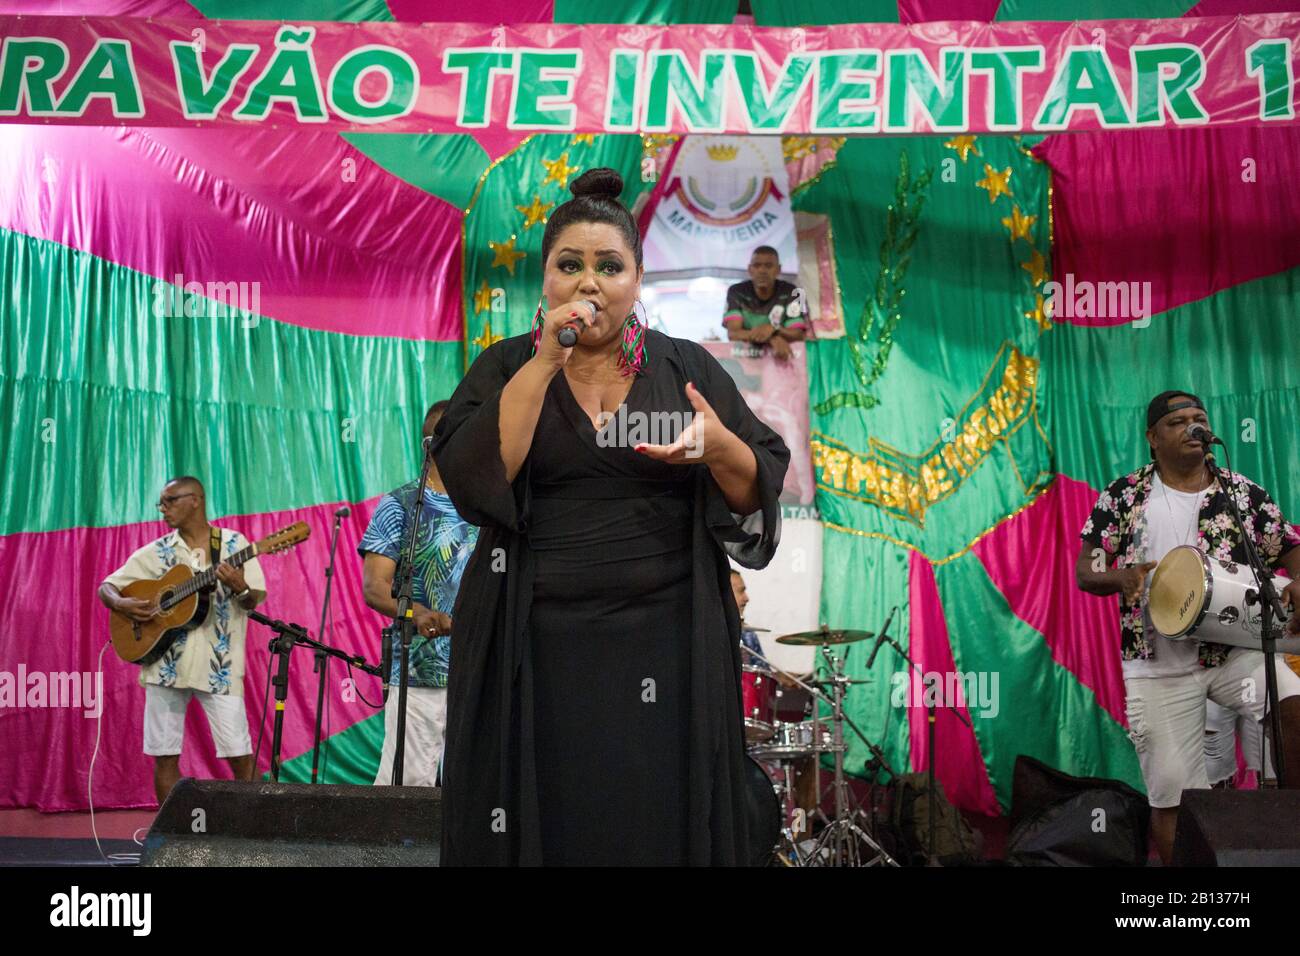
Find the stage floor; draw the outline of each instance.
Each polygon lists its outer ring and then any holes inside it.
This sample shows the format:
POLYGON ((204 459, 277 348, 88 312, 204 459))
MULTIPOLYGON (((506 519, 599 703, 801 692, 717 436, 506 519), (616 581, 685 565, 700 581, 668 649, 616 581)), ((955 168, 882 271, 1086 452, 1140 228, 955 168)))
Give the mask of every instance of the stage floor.
POLYGON ((155 809, 98 811, 95 815, 95 825, 100 841, 97 849, 91 825, 91 815, 87 812, 43 813, 30 809, 2 809, 0 813, 0 866, 89 866, 134 865, 142 848, 134 839, 137 832, 141 842, 156 814, 155 809))

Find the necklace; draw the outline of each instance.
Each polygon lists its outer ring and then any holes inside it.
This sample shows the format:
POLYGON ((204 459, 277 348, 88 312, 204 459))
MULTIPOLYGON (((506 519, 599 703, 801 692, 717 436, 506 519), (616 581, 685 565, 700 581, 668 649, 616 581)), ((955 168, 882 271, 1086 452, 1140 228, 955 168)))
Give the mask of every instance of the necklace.
MULTIPOLYGON (((1186 545, 1191 544, 1191 539, 1195 535, 1199 522, 1199 514, 1202 504, 1202 498, 1206 489, 1201 489, 1197 494, 1193 515, 1188 531, 1184 534, 1179 536, 1183 539, 1182 544, 1186 545)), ((1171 521, 1171 526, 1176 527, 1176 522, 1169 499, 1169 486, 1162 480, 1162 497, 1171 521)))

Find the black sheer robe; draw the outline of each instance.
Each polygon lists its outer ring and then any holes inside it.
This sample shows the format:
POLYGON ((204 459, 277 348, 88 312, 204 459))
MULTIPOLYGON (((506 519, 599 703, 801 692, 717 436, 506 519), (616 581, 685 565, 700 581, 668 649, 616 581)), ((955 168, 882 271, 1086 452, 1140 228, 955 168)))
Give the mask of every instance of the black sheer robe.
POLYGON ((548 388, 530 453, 514 482, 506 482, 499 447, 499 401, 503 387, 530 356, 529 335, 499 341, 480 355, 456 390, 436 430, 434 452, 439 472, 460 514, 483 529, 462 581, 454 612, 443 785, 443 861, 445 865, 634 864, 741 865, 748 859, 743 740, 739 686, 739 616, 730 590, 728 555, 747 568, 767 565, 780 539, 778 502, 790 453, 778 436, 751 413, 726 371, 698 344, 647 332, 646 364, 624 402, 629 412, 691 412, 683 387, 693 381, 727 427, 755 451, 761 508, 750 517, 733 515, 707 466, 657 463, 627 447, 604 447, 560 372, 548 388))

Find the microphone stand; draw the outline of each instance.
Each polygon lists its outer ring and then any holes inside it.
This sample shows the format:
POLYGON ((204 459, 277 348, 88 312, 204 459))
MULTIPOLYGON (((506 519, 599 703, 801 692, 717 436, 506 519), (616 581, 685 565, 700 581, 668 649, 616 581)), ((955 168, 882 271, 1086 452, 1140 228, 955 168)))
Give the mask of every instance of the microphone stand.
POLYGON ((413 634, 414 619, 412 594, 415 551, 420 520, 423 512, 423 498, 432 462, 432 440, 427 437, 424 441, 423 465, 419 483, 412 498, 406 518, 410 531, 406 545, 399 561, 393 584, 393 595, 398 602, 394 620, 400 631, 400 664, 397 723, 392 776, 392 785, 402 786, 404 770, 404 751, 409 674, 409 657, 413 634))
MULTIPOLYGON (((311 784, 317 784, 318 768, 322 737, 322 712, 326 688, 328 665, 328 656, 323 649, 317 648, 314 657, 314 672, 319 674, 315 721, 311 784)), ((324 637, 329 606, 331 599, 332 583, 336 551, 343 513, 347 509, 342 508, 335 512, 328 565, 325 571, 326 585, 318 634, 324 637)))
POLYGON ((1260 557, 1251 536, 1246 531, 1242 515, 1234 499, 1232 482, 1224 480, 1210 445, 1206 443, 1205 462, 1211 476, 1223 489, 1257 584, 1257 599, 1260 606, 1262 648, 1265 659, 1265 678, 1266 702, 1272 734, 1273 758, 1279 789, 1286 778, 1282 729, 1277 697, 1277 678, 1274 670, 1276 651, 1273 623, 1275 615, 1279 621, 1285 616, 1271 573, 1260 557))
POLYGON ((269 641, 269 652, 278 656, 277 670, 271 682, 275 689, 276 711, 274 720, 270 770, 273 780, 279 782, 280 756, 285 705, 287 698, 290 656, 294 647, 300 645, 314 648, 320 654, 336 657, 367 673, 378 676, 379 668, 366 663, 363 657, 349 654, 311 638, 306 629, 300 625, 276 620, 256 610, 251 610, 246 613, 252 619, 271 629, 277 635, 269 641))

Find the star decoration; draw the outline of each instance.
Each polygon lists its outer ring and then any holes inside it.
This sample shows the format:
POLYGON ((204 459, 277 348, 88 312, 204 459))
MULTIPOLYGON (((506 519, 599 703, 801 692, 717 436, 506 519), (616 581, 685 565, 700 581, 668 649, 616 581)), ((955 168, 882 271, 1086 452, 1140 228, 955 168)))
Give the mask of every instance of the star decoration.
POLYGON ((512 277, 515 266, 519 260, 526 258, 526 253, 515 248, 516 236, 512 234, 507 242, 497 242, 489 241, 488 245, 495 255, 489 267, 505 266, 512 277))
POLYGON ((486 349, 496 342, 501 340, 505 337, 501 334, 493 333, 490 318, 485 321, 481 335, 470 342, 482 349, 486 349))
POLYGON ((524 229, 530 229, 535 225, 546 221, 546 213, 556 204, 552 203, 542 203, 539 196, 535 196, 530 206, 515 206, 517 210, 525 215, 524 229))
POLYGON ((1000 194, 1010 197, 1014 194, 1009 187, 1009 180, 1012 174, 1012 170, 1009 166, 999 173, 990 164, 984 163, 985 178, 977 182, 975 186, 988 190, 990 203, 994 202, 1000 194))
POLYGON ((945 142, 944 146, 954 149, 959 155, 963 164, 965 164, 969 154, 973 152, 977 156, 982 155, 975 145, 976 136, 972 135, 958 135, 945 142))
POLYGON ((572 141, 572 145, 577 145, 581 144, 590 145, 595 145, 595 134, 589 133, 584 134, 575 134, 572 141))
POLYGON ((1023 239, 1028 242, 1032 242, 1030 231, 1038 217, 1024 215, 1017 205, 1013 205, 1012 215, 1001 219, 1001 223, 1010 230, 1010 240, 1023 239))
POLYGON ((1045 310, 1045 301, 1042 294, 1037 294, 1035 298, 1035 306, 1033 310, 1024 312, 1024 317, 1033 321, 1038 325, 1040 332, 1044 332, 1050 329, 1051 325, 1051 319, 1045 310))
POLYGON ((485 278, 481 285, 474 295, 474 308, 475 316, 491 309, 492 290, 485 278))
POLYGON ((568 165, 568 153, 567 151, 555 160, 540 159, 541 164, 547 169, 548 174, 541 184, 544 186, 551 182, 557 183, 561 189, 565 188, 569 178, 579 171, 580 167, 568 165))
POLYGON ((1021 268, 1030 273, 1035 287, 1043 283, 1048 277, 1048 273, 1044 256, 1035 248, 1029 261, 1021 263, 1021 268))

